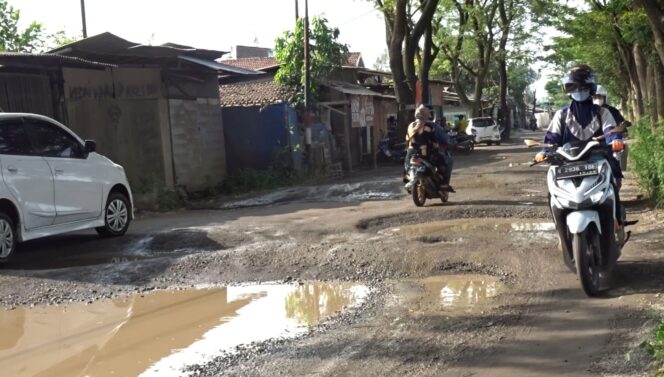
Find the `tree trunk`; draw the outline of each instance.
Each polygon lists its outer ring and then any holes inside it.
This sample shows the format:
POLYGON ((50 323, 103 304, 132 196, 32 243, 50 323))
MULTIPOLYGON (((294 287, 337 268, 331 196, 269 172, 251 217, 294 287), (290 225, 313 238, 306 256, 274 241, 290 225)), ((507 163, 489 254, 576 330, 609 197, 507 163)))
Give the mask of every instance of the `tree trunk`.
POLYGON ((648 18, 655 41, 655 47, 663 65, 664 63, 664 15, 660 6, 657 0, 637 0, 636 3, 644 9, 648 18))
POLYGON ((502 125, 505 131, 505 135, 508 139, 511 134, 510 122, 511 115, 507 105, 507 63, 506 61, 507 57, 506 44, 507 44, 512 20, 508 16, 508 12, 511 16, 512 6, 514 5, 512 0, 506 10, 505 0, 498 0, 498 6, 501 29, 501 35, 498 53, 497 54, 496 59, 498 63, 499 76, 499 96, 502 125))
POLYGON ((634 116, 633 120, 638 121, 645 113, 640 82, 636 70, 631 48, 626 43, 619 28, 615 24, 613 27, 614 37, 622 63, 629 77, 631 85, 631 89, 633 96, 634 116))
POLYGON ((654 64, 655 68, 655 76, 654 80, 655 86, 655 91, 654 96, 657 109, 658 120, 661 122, 664 121, 664 68, 664 64, 654 64))
MULTIPOLYGON (((414 37, 407 33, 405 37, 405 46, 403 55, 405 78, 406 76, 407 84, 411 92, 415 94, 417 78, 415 60, 415 56, 417 51, 419 40, 414 40, 414 37)), ((415 96, 414 96, 409 103, 415 103, 415 96)))
POLYGON ((625 96, 621 96, 620 99, 620 106, 621 110, 624 115, 623 116, 627 115, 628 119, 633 119, 633 114, 631 113, 631 109, 628 105, 627 97, 625 96))
POLYGON ((422 94, 422 103, 429 104, 431 102, 429 90, 429 73, 437 52, 433 42, 433 27, 430 25, 425 32, 425 37, 422 55, 422 62, 420 66, 420 78, 422 94))
POLYGON ((499 59, 498 62, 500 77, 500 110, 502 118, 502 126, 504 127, 506 139, 511 136, 511 116, 510 111, 507 104, 507 62, 503 59, 499 59))
POLYGON ((410 119, 406 106, 413 103, 413 93, 408 85, 404 71, 403 48, 403 44, 406 33, 406 19, 407 15, 406 10, 407 0, 396 0, 395 10, 392 24, 387 16, 385 19, 388 38, 388 49, 390 68, 393 75, 395 96, 398 106, 397 123, 398 121, 398 133, 405 133, 406 129, 410 119))
POLYGON ((647 104, 648 114, 652 125, 656 124, 658 120, 657 104, 655 99, 656 97, 656 85, 654 80, 656 75, 655 68, 654 64, 650 64, 647 68, 647 74, 646 79, 643 86, 645 89, 647 97, 647 104))
POLYGON ((405 131, 407 124, 412 118, 412 110, 409 115, 409 105, 413 105, 415 101, 415 85, 417 80, 415 62, 415 57, 420 40, 427 27, 431 27, 431 21, 437 7, 439 0, 423 0, 420 18, 411 30, 409 23, 410 15, 407 10, 409 6, 409 0, 396 0, 394 4, 394 13, 383 10, 385 15, 387 42, 391 69, 393 76, 396 97, 399 109, 398 120, 400 131, 405 131))
POLYGON ((647 76, 649 72, 648 64, 643 54, 639 44, 635 43, 633 46, 632 50, 635 68, 635 69, 640 85, 641 96, 644 102, 644 106, 650 106, 650 99, 648 87, 649 82, 647 76))

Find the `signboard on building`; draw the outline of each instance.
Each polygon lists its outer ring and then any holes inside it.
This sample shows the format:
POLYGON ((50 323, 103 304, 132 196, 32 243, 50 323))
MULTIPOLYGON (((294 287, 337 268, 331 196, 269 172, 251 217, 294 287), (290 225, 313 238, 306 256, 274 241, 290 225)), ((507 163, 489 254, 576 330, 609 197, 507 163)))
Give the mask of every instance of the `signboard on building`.
POLYGON ((373 127, 374 123, 374 112, 373 97, 364 95, 351 95, 351 107, 352 127, 356 128, 373 127))

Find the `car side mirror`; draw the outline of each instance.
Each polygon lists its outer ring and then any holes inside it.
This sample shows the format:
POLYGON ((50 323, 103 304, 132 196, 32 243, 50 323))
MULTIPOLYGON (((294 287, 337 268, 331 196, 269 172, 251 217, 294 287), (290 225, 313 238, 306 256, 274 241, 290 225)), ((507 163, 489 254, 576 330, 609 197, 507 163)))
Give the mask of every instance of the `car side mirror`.
POLYGON ((97 144, 96 143, 94 140, 86 140, 85 142, 84 149, 85 153, 89 154, 90 153, 96 152, 97 148, 97 144))

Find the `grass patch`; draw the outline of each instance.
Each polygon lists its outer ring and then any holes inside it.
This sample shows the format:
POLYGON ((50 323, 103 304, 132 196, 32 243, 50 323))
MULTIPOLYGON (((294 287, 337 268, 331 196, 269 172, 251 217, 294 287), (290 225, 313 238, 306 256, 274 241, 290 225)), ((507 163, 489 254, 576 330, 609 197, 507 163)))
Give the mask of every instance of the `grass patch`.
POLYGON ((136 198, 145 198, 146 202, 142 204, 151 210, 168 211, 178 209, 184 207, 186 202, 186 195, 183 191, 176 188, 167 187, 166 184, 154 176, 147 176, 131 182, 132 191, 136 198))
POLYGON ((641 348, 647 352, 650 355, 655 358, 655 368, 657 368, 655 376, 658 377, 664 377, 664 320, 660 320, 658 325, 653 339, 645 341, 641 344, 641 348))

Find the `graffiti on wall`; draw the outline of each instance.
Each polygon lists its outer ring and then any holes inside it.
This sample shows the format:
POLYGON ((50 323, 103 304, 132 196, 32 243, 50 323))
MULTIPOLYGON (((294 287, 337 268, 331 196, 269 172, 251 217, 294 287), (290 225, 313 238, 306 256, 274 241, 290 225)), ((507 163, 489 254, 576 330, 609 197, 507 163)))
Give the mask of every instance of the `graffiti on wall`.
POLYGON ((117 83, 113 84, 102 84, 86 86, 70 86, 67 90, 68 100, 77 101, 89 99, 98 100, 112 98, 154 99, 160 96, 160 85, 152 83, 148 84, 130 84, 117 83))

